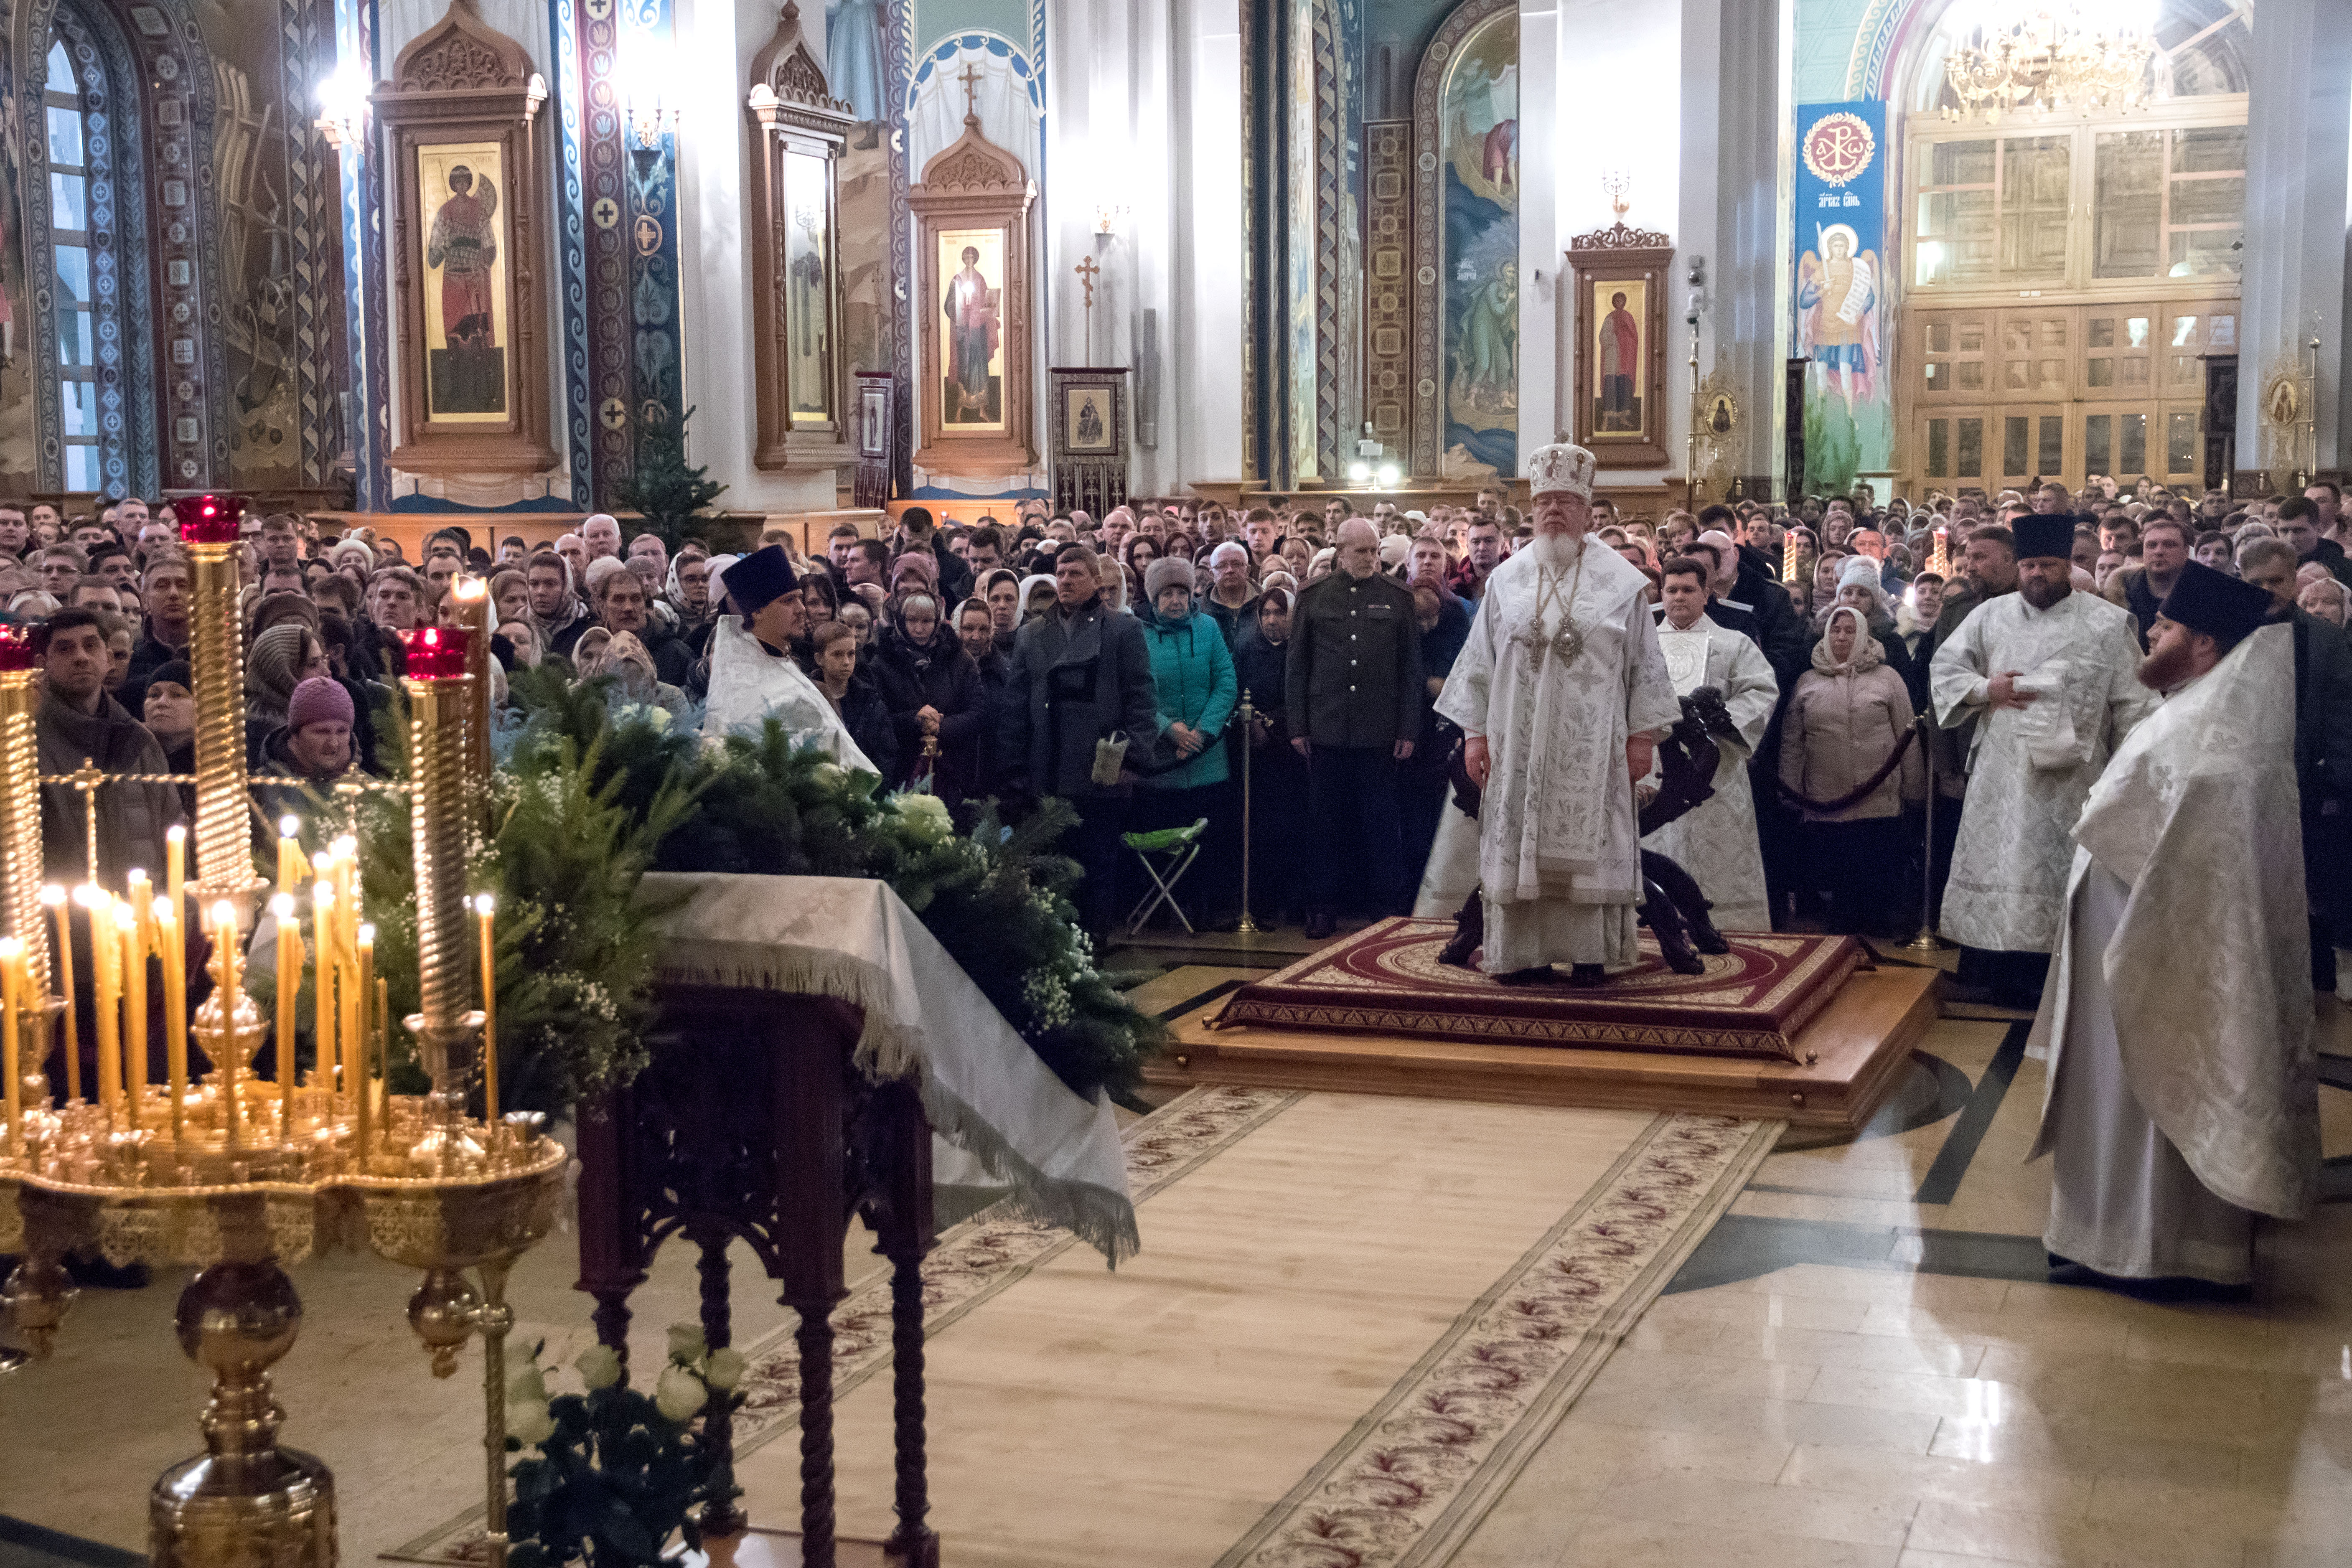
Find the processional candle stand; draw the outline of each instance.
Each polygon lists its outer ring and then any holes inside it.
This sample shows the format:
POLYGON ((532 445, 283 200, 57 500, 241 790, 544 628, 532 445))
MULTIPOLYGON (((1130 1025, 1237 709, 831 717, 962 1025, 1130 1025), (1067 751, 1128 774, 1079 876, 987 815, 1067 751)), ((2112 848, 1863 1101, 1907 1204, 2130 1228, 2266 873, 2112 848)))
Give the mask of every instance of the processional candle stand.
MULTIPOLYGON (((495 1065, 474 1000, 464 848, 488 722, 466 629, 413 633, 406 678, 411 778, 410 805, 421 1009, 407 1022, 432 1087, 421 1097, 389 1092, 385 984, 376 978, 356 838, 341 838, 316 862, 310 943, 295 928, 303 857, 286 835, 273 913, 275 1018, 246 987, 257 892, 244 741, 236 497, 206 497, 176 504, 191 563, 196 723, 196 884, 184 883, 181 837, 172 838, 163 898, 142 868, 127 874, 127 897, 89 881, 73 896, 91 927, 95 1099, 83 1095, 72 1018, 71 910, 63 889, 44 886, 32 636, 0 627, 0 1051, 6 1095, 0 1140, 0 1251, 23 1255, 0 1293, 17 1334, 37 1356, 48 1353, 77 1292, 61 1263, 68 1253, 200 1270, 180 1297, 174 1325, 184 1352, 215 1374, 202 1455, 166 1469, 150 1493, 150 1556, 158 1568, 331 1568, 336 1560, 332 1474, 318 1458, 280 1447, 268 1369, 293 1346, 302 1306, 280 1263, 330 1248, 366 1249, 424 1273, 407 1315, 444 1377, 474 1331, 484 1337, 486 1495, 489 1568, 505 1560, 504 1282, 514 1259, 551 1229, 566 1153, 528 1112, 496 1115, 495 1065), (317 999, 315 1068, 299 1075, 292 1019, 306 983, 317 999), (160 979, 166 1081, 149 1081, 150 973, 160 979), (42 1068, 55 1040, 69 1068, 62 1097, 42 1068), (208 974, 212 992, 191 1015, 185 997, 208 974), (478 1076, 490 1111, 478 1121, 469 1110, 478 1076), (278 1045, 270 1073, 256 1071, 261 1044, 278 1045)), ((181 782, 163 775, 106 775, 89 765, 68 777, 93 815, 99 789, 181 782)))
MULTIPOLYGON (((1904 945, 1906 951, 1931 953, 1948 951, 1956 944, 1941 937, 1934 919, 1936 838, 1935 822, 1937 801, 1937 758, 1933 742, 1936 731, 1931 703, 1930 709, 1916 716, 1916 743, 1922 746, 1926 792, 1921 899, 1921 925, 1917 935, 1904 945)), ((1949 528, 1940 523, 1935 527, 1929 569, 1948 585, 1950 574, 1949 528)))
POLYGON ((1242 912, 1236 932, 1247 938, 1263 932, 1253 918, 1251 897, 1252 805, 1252 754, 1255 741, 1254 723, 1256 714, 1250 691, 1244 690, 1237 714, 1242 726, 1243 784, 1243 833, 1241 885, 1242 912))

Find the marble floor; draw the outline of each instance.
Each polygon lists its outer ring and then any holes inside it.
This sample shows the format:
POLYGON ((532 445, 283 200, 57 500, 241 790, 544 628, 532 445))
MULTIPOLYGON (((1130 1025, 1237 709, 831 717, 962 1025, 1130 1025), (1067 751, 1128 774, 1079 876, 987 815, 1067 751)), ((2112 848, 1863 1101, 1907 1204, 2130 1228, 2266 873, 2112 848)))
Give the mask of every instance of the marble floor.
MULTIPOLYGON (((2025 1164, 2044 1091, 2042 1064, 2023 1055, 2028 1016, 1999 1008, 1947 1005, 1894 1100, 1860 1138, 1833 1141, 1791 1132, 1534 1456, 1450 1568, 1712 1564, 1718 1568, 1995 1568, 2007 1563, 2100 1568, 2342 1568, 2352 1560, 2352 1014, 2323 998, 2323 1113, 2332 1201, 2309 1224, 2264 1231, 2261 1286, 2243 1305, 2166 1305, 2045 1283, 2046 1163, 2025 1164)), ((1272 944, 1220 935, 1129 951, 1160 970, 1133 994, 1180 1016, 1300 951, 1280 932, 1272 944)))
MULTIPOLYGON (((1786 1138, 1453 1560, 1454 1568, 1538 1568, 1584 1563, 1970 1568, 2042 1563, 2088 1568, 2340 1568, 2352 1558, 2352 1018, 2330 1002, 2323 1020, 2326 1139, 2334 1201, 2305 1225, 2267 1230, 2260 1288, 2243 1305, 2161 1305, 2044 1283, 2039 1233, 2047 1200, 2047 1167, 2022 1163, 2044 1089, 2040 1064, 2023 1056, 2023 1016, 1985 1007, 1947 1006, 1891 1104, 1859 1139, 1786 1138)), ((463 1510, 478 1494, 478 1363, 445 1384, 430 1378, 400 1313, 412 1279, 373 1260, 335 1257, 296 1270, 308 1309, 303 1338, 278 1377, 289 1443, 335 1457, 346 1562, 362 1563, 463 1510)), ((81 1539, 89 1563, 143 1546, 145 1486, 163 1466, 193 1451, 205 1379, 170 1344, 171 1281, 138 1292, 85 1292, 53 1361, 0 1378, 0 1543, 13 1521, 81 1539)), ((1163 939, 1114 952, 1147 1009, 1181 1017, 1307 949, 1295 931, 1246 942, 1231 935, 1163 939)), ((545 1339, 553 1363, 593 1339, 568 1233, 558 1233, 517 1270, 518 1339, 545 1339)), ((696 1283, 686 1249, 669 1248, 637 1300, 637 1355, 657 1359, 664 1325, 691 1314, 696 1283)), ((783 1328, 789 1316, 746 1263, 734 1290, 739 1342, 783 1328)), ((751 1498, 754 1518, 790 1517, 792 1500, 751 1498)), ((852 1269, 877 1264, 853 1235, 852 1269)))

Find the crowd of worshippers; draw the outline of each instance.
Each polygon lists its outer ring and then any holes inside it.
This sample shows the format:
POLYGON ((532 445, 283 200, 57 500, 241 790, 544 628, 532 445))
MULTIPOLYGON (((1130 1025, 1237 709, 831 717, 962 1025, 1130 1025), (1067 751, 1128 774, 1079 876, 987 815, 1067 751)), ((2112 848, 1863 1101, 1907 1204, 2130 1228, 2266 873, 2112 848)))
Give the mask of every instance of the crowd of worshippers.
MULTIPOLYGON (((929 788, 964 815, 987 797, 1016 815, 1045 795, 1071 801, 1087 924, 1108 936, 1143 876, 1123 836, 1202 823, 1202 851, 1177 900, 1196 926, 1238 921, 1246 815, 1253 918, 1328 936, 1341 916, 1411 912, 1439 877, 1426 863, 1461 761, 1460 735, 1436 705, 1491 574, 1534 530, 1494 486, 1460 507, 1319 496, 1242 510, 1195 499, 1130 502, 1098 519, 1028 501, 944 526, 914 505, 879 539, 844 524, 804 556, 792 530, 772 530, 730 599, 732 557, 593 515, 547 546, 451 525, 427 536, 415 563, 395 540, 279 512, 261 518, 244 546, 247 759, 257 779, 320 787, 373 771, 406 630, 446 619, 457 577, 486 577, 494 609, 493 700, 507 702, 507 672, 550 662, 685 720, 798 715, 801 732, 831 727, 888 786, 929 788), (743 664, 714 635, 729 609, 742 616, 743 664), (789 662, 794 689, 779 689, 761 658, 789 662)), ((1746 734, 1747 774, 1711 811, 1653 837, 1697 877, 1723 930, 1805 927, 1902 937, 1929 921, 1966 944, 1963 979, 2006 996, 2033 992, 2052 943, 2066 827, 2114 736, 2076 732, 2077 767, 2013 770, 1976 734, 1985 703, 2030 704, 2053 680, 1982 637, 1954 643, 1973 609, 2020 590, 2119 606, 2137 646, 2059 658, 2078 697, 2099 663, 2122 710, 2158 607, 2191 560, 2262 585, 2296 628, 2300 775, 2310 849, 2314 982, 2330 989, 2346 842, 2338 790, 2352 773, 2352 644, 2347 644, 2347 530, 2334 484, 2244 504, 2102 481, 1879 501, 1870 488, 1785 508, 1751 500, 1639 519, 1595 500, 1591 532, 1643 574, 1681 689, 1717 685, 1746 734)), ((0 605, 49 628, 39 732, 44 772, 190 773, 195 721, 188 654, 189 571, 166 506, 127 500, 88 518, 0 504, 0 605)), ((160 785, 100 791, 100 858, 110 872, 160 863, 163 830, 189 813, 188 791, 160 785)), ((80 795, 57 784, 47 827, 60 866, 85 854, 80 795)))

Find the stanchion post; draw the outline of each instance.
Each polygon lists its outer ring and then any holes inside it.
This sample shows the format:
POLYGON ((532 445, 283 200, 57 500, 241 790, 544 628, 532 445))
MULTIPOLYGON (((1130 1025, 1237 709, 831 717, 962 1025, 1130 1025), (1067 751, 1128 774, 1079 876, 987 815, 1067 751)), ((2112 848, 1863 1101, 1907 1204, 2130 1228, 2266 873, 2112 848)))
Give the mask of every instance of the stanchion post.
POLYGON ((1904 946, 1906 951, 1933 953, 1948 950, 1952 945, 1937 931, 1933 917, 1935 819, 1937 795, 1936 760, 1932 742, 1934 728, 1932 712, 1923 712, 1916 717, 1916 741, 1922 746, 1926 785, 1925 836, 1922 868, 1921 924, 1918 934, 1904 946))

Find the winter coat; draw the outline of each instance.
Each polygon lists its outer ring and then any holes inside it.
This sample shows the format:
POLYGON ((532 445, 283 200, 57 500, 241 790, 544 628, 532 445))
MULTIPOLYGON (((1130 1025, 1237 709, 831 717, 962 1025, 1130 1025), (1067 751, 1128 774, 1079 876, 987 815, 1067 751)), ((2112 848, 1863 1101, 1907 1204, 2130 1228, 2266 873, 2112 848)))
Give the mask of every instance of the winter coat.
POLYGON ((1097 742, 1117 731, 1148 752, 1158 732, 1156 695, 1143 626, 1134 616, 1110 609, 1099 595, 1074 612, 1057 605, 1021 627, 1008 673, 999 737, 1006 773, 1039 796, 1056 796, 1079 802, 1125 791, 1124 784, 1099 788, 1091 782, 1097 742))
POLYGON ((920 768, 923 740, 919 711, 927 705, 940 712, 938 769, 944 792, 956 796, 971 793, 978 782, 979 737, 986 712, 978 669, 950 631, 938 629, 929 643, 918 646, 894 626, 880 634, 870 666, 877 690, 890 715, 900 764, 898 784, 920 768))
MULTIPOLYGON (((88 759, 109 773, 160 774, 168 771, 163 750, 153 735, 111 698, 100 696, 97 714, 86 714, 45 692, 35 718, 38 771, 51 776, 72 773, 88 759)), ((100 879, 115 886, 134 868, 152 868, 164 865, 166 828, 184 820, 180 793, 170 784, 111 783, 95 791, 100 879)), ((87 819, 82 791, 66 784, 42 785, 42 821, 45 874, 48 880, 72 886, 89 879, 87 819)))
MULTIPOLYGON (((1801 677, 1782 723, 1780 777, 1785 785, 1816 801, 1836 800, 1860 785, 1880 768, 1913 722, 1914 710, 1902 677, 1880 661, 1860 660, 1870 667, 1835 675, 1815 668, 1801 677)), ((1853 821, 1899 816, 1904 799, 1924 799, 1926 773, 1916 741, 1912 742, 1900 767, 1864 799, 1832 814, 1800 808, 1806 821, 1853 821)))
POLYGON ((1160 619, 1144 630, 1157 697, 1157 728, 1161 736, 1160 754, 1163 761, 1174 761, 1174 743, 1163 738, 1171 724, 1180 722, 1204 732, 1207 743, 1188 761, 1143 780, 1147 789, 1181 789, 1223 783, 1230 776, 1227 752, 1220 738, 1237 704, 1239 687, 1234 667, 1218 622, 1196 609, 1181 620, 1160 619))

